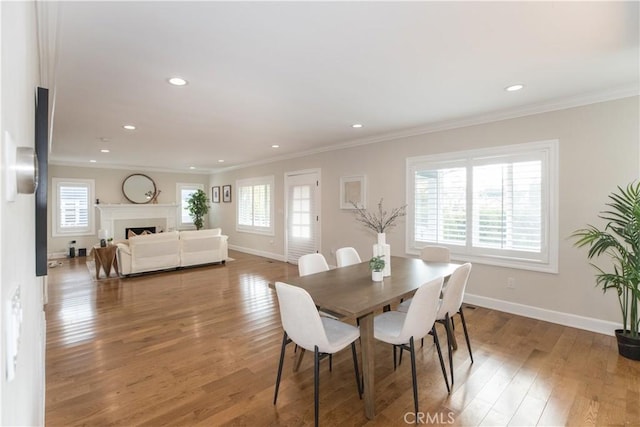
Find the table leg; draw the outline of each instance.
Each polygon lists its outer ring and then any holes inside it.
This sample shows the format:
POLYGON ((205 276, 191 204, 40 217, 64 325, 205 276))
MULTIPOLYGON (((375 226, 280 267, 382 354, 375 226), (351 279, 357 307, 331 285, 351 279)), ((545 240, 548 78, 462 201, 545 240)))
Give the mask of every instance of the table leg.
POLYGON ((99 279, 100 274, 100 270, 101 264, 100 259, 97 253, 94 252, 94 261, 96 272, 96 279, 99 279))
POLYGON ((120 276, 119 269, 117 254, 117 252, 114 256, 113 261, 113 267, 115 272, 117 276, 120 276))
POLYGON ((365 414, 368 419, 374 419, 375 415, 374 373, 374 368, 375 364, 374 355, 373 313, 369 313, 359 319, 361 341, 362 363, 364 386, 364 400, 365 414))

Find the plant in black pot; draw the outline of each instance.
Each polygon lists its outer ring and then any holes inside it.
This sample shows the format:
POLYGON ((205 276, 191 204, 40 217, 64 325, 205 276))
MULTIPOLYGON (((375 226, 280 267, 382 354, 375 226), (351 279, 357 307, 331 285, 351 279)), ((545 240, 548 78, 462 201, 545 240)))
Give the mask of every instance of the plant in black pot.
POLYGON ((590 225, 573 233, 572 237, 576 238, 575 246, 580 247, 589 246, 587 257, 591 259, 604 255, 608 257, 613 265, 611 270, 606 271, 598 266, 591 264, 598 272, 595 283, 605 291, 614 290, 617 294, 620 305, 624 329, 616 330, 620 355, 635 360, 640 360, 640 337, 639 333, 640 323, 639 315, 640 289, 640 181, 629 184, 625 189, 618 187, 618 191, 609 195, 610 202, 605 205, 609 208, 599 214, 599 218, 605 220, 606 224, 603 229, 590 225))
POLYGON ((187 208, 195 226, 198 231, 204 226, 204 217, 208 212, 209 208, 208 204, 208 200, 206 194, 203 190, 196 190, 187 200, 187 208))

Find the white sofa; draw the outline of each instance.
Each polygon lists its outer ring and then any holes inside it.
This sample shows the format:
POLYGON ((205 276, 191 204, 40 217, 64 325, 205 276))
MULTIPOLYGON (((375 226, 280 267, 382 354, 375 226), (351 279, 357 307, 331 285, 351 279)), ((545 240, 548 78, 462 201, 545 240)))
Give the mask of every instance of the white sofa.
POLYGON ((125 242, 119 242, 117 254, 120 274, 126 275, 177 268, 210 263, 224 263, 228 255, 227 236, 222 235, 220 229, 212 229, 210 230, 188 231, 177 231, 136 236, 130 238, 125 242))
POLYGON ((218 262, 225 263, 228 256, 227 236, 221 234, 221 228, 203 230, 193 231, 181 231, 179 239, 180 241, 180 266, 184 267, 218 262))

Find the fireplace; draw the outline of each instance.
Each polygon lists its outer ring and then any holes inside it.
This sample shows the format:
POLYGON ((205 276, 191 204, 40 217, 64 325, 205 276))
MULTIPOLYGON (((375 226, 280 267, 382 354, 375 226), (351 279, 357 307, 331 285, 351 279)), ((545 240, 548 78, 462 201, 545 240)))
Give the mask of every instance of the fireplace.
POLYGON ((125 238, 128 239, 129 237, 129 233, 130 231, 134 233, 136 235, 140 235, 144 233, 144 232, 155 234, 156 232, 156 227, 154 226, 145 226, 143 227, 129 227, 125 228, 125 238))
POLYGON ((99 204, 94 206, 100 211, 100 229, 108 230, 109 234, 116 239, 126 239, 125 228, 142 228, 148 226, 154 226, 157 232, 168 232, 176 229, 177 218, 179 207, 177 204, 99 204))

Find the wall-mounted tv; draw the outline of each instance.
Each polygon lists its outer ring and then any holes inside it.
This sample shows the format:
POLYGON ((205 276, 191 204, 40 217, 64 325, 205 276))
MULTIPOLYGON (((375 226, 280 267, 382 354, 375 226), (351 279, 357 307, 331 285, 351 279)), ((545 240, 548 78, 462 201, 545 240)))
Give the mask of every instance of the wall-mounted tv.
POLYGON ((35 151, 37 156, 38 168, 38 180, 35 195, 35 262, 36 276, 43 276, 47 275, 47 206, 48 182, 48 89, 37 87, 35 109, 35 151))

